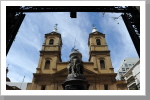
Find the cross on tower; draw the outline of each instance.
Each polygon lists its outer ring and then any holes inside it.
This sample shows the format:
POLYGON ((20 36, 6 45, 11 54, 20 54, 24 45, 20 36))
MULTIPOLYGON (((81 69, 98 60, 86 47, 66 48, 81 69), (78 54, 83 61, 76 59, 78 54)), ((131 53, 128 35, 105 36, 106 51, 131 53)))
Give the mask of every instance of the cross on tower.
POLYGON ((57 24, 58 26, 57 22, 54 27, 54 28, 53 32, 57 32, 57 24))
POLYGON ((57 22, 54 27, 57 29, 57 24, 58 26, 57 22))

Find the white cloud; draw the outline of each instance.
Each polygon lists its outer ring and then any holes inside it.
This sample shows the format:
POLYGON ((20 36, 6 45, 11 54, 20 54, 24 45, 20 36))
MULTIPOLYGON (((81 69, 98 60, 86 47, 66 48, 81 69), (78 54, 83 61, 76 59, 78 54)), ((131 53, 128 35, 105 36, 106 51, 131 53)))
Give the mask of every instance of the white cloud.
POLYGON ((11 48, 13 49, 10 51, 10 55, 8 55, 6 61, 7 59, 7 63, 11 64, 9 65, 9 69, 8 76, 12 82, 20 82, 22 81, 22 77, 25 76, 26 76, 26 80, 27 78, 26 82, 30 82, 32 81, 31 77, 32 79, 32 73, 35 73, 35 70, 37 66, 36 60, 32 60, 32 59, 31 55, 33 54, 27 54, 30 52, 20 52, 19 50, 11 48))

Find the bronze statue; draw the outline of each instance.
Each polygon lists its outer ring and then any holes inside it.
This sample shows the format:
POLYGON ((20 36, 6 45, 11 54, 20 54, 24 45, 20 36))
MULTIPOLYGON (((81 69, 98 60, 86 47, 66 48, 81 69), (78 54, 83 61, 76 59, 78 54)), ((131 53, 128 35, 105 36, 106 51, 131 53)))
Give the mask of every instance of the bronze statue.
POLYGON ((73 75, 75 77, 80 76, 80 74, 83 74, 83 67, 82 62, 80 58, 81 57, 76 56, 78 55, 75 55, 71 56, 69 63, 69 66, 67 67, 68 69, 68 73, 73 75))
POLYGON ((88 90, 90 84, 88 82, 84 76, 83 72, 84 68, 82 62, 83 64, 82 59, 82 55, 77 49, 73 49, 72 52, 69 57, 70 57, 70 59, 69 64, 67 68, 68 68, 68 75, 66 79, 62 84, 63 89, 66 90, 88 90))

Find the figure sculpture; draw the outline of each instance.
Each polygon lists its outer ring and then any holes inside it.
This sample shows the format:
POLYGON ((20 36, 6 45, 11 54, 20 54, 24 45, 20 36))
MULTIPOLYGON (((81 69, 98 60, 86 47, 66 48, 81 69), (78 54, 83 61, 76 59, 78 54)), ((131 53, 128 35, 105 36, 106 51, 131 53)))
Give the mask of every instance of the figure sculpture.
POLYGON ((68 69, 68 73, 74 75, 72 76, 77 77, 81 75, 82 73, 83 75, 83 67, 81 59, 76 55, 73 55, 70 59, 68 69))
POLYGON ((70 57, 70 59, 68 67, 67 66, 68 71, 68 75, 66 79, 62 84, 64 90, 88 90, 90 84, 88 82, 84 76, 83 72, 84 70, 82 59, 82 55, 77 49, 73 49, 72 52, 69 57, 70 57))

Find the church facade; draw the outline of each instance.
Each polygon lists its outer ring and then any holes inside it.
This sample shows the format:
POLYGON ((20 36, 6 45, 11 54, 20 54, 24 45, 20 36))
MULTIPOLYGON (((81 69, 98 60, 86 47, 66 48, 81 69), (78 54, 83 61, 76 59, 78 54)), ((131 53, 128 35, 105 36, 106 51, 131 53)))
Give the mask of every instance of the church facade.
MULTIPOLYGON (((115 78, 117 74, 118 73, 114 73, 114 69, 112 66, 112 64, 110 56, 110 50, 108 50, 108 46, 105 39, 105 34, 98 32, 96 28, 93 28, 92 33, 89 34, 88 42, 89 50, 89 62, 83 62, 84 74, 84 75, 89 83, 89 90, 127 90, 127 85, 125 81, 124 80, 118 81, 115 78)), ((63 90, 62 84, 65 80, 68 74, 68 70, 67 67, 69 63, 70 62, 62 62, 61 58, 61 54, 62 40, 61 36, 62 35, 57 32, 57 28, 55 28, 51 33, 45 34, 45 40, 43 46, 42 44, 42 49, 40 52, 40 56, 38 66, 36 69, 36 73, 33 73, 33 78, 32 82, 27 84, 27 90, 63 90)))

